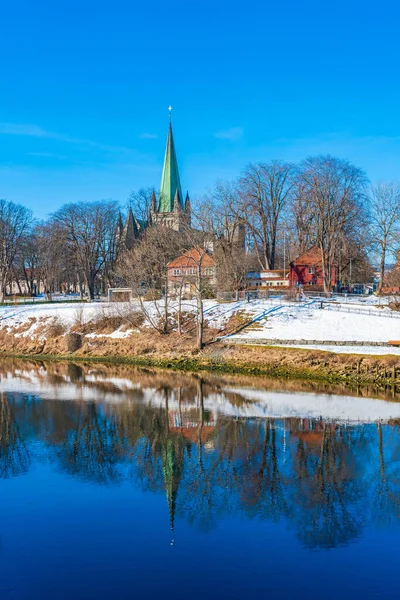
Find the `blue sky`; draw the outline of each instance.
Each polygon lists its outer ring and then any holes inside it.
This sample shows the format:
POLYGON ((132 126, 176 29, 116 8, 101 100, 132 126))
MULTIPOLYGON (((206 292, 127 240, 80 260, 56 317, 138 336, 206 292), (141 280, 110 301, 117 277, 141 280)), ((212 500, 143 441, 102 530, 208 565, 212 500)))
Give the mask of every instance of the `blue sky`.
POLYGON ((248 161, 279 159, 298 160, 309 155, 328 152, 351 160, 366 170, 371 180, 400 178, 400 94, 398 25, 400 8, 395 1, 295 1, 177 0, 139 2, 123 0, 15 1, 2 4, 0 50, 0 197, 24 203, 42 217, 67 201, 113 198, 124 204, 131 190, 144 186, 159 186, 168 122, 168 105, 172 103, 175 138, 183 188, 194 196, 208 189, 217 178, 234 178, 248 161))

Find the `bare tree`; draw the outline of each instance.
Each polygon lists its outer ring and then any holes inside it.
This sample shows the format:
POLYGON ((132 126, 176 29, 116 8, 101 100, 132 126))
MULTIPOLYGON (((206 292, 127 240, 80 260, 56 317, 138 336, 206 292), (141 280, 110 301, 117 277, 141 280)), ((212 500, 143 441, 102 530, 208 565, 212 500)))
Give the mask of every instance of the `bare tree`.
POLYGON ((327 292, 331 289, 333 275, 341 242, 344 239, 356 238, 361 230, 366 224, 365 202, 366 198, 365 188, 367 180, 364 171, 347 161, 328 156, 321 156, 305 160, 301 165, 298 178, 299 194, 301 198, 303 215, 308 217, 310 227, 309 234, 309 241, 318 246, 321 251, 324 277, 324 288, 327 292))
POLYGON ((117 231, 118 208, 115 201, 103 201, 84 203, 73 203, 65 205, 53 215, 54 222, 59 226, 60 234, 74 255, 78 269, 82 274, 86 283, 90 299, 94 300, 96 278, 101 272, 107 262, 113 257, 115 246, 115 238, 117 231))
POLYGON ((242 215, 245 220, 249 231, 253 238, 255 247, 261 267, 265 269, 275 269, 275 264, 278 233, 285 210, 292 195, 294 187, 294 178, 295 170, 293 164, 276 161, 266 163, 248 164, 239 182, 242 199, 242 215))
POLYGON ((400 223, 400 182, 381 182, 376 185, 371 187, 370 194, 371 224, 370 228, 373 247, 379 254, 380 258, 380 263, 379 272, 380 276, 377 294, 380 294, 384 285, 386 260, 387 254, 392 251, 395 243, 398 242, 400 223))
POLYGON ((25 280, 26 288, 29 294, 33 295, 35 291, 35 281, 37 273, 39 260, 38 253, 38 246, 37 231, 35 227, 30 234, 24 238, 19 255, 17 275, 17 283, 19 286, 19 279, 25 280))
MULTIPOLYGON (((188 252, 186 252, 184 266, 187 272, 186 279, 190 286, 196 300, 196 344, 198 351, 204 347, 204 330, 205 326, 204 311, 204 299, 211 293, 210 285, 210 281, 213 277, 209 270, 214 273, 214 267, 210 266, 209 256, 214 253, 215 245, 215 239, 212 233, 207 231, 207 221, 203 221, 204 230, 186 229, 183 235, 186 241, 186 245, 190 248, 188 252)), ((197 214, 197 221, 199 225, 201 222, 197 214)))
POLYGON ((248 252, 246 240, 246 221, 241 211, 240 196, 235 182, 228 182, 218 181, 214 189, 198 203, 199 207, 195 214, 196 224, 203 232, 205 239, 213 239, 214 257, 217 267, 218 290, 234 292, 237 296, 239 291, 246 286, 246 276, 249 270, 258 266, 255 254, 248 252))
POLYGON ((168 273, 167 266, 170 261, 178 256, 185 248, 185 240, 179 233, 166 227, 150 227, 145 230, 141 238, 131 250, 122 253, 118 261, 117 273, 125 283, 131 287, 140 304, 141 310, 148 323, 160 333, 169 333, 171 329, 169 319, 172 297, 168 283, 168 273))
POLYGON ((152 194, 155 193, 153 188, 150 187, 146 188, 141 188, 136 191, 132 191, 128 199, 128 209, 131 209, 135 217, 142 226, 148 221, 151 202, 152 194))
POLYGON ((33 221, 32 212, 24 206, 5 200, 0 200, 0 302, 4 302, 5 290, 7 281, 12 269, 15 265, 18 254, 21 249, 23 242, 28 234, 33 221))
POLYGON ((363 283, 372 282, 374 271, 370 262, 369 254, 370 246, 370 235, 367 229, 362 228, 355 239, 342 239, 338 251, 338 257, 337 261, 338 267, 338 278, 341 283, 346 283, 351 287, 354 282, 363 283))
POLYGON ((38 225, 35 231, 35 239, 37 251, 37 275, 43 283, 46 295, 48 300, 52 301, 52 294, 60 283, 63 274, 65 274, 65 268, 68 261, 68 249, 65 245, 60 227, 58 223, 51 219, 48 221, 38 225))

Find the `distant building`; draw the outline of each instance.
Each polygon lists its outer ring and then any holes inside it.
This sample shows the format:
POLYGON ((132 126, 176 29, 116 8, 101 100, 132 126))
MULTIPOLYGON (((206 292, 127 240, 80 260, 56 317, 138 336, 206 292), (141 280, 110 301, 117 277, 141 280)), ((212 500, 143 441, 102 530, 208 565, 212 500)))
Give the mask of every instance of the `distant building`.
POLYGON ((246 276, 246 289, 250 291, 264 289, 280 289, 289 287, 289 272, 280 269, 275 270, 250 271, 246 276))
MULTIPOLYGON (((290 263, 289 280, 290 287, 296 287, 300 286, 307 287, 311 287, 314 289, 323 288, 324 284, 324 274, 322 262, 322 252, 318 247, 314 246, 290 263)), ((337 280, 337 267, 332 268, 331 285, 334 286, 337 280)))
POLYGON ((124 224, 120 213, 117 226, 116 246, 117 244, 117 253, 123 250, 131 250, 144 229, 146 228, 147 224, 142 221, 140 221, 134 216, 131 208, 129 208, 127 217, 124 224))
POLYGON ((189 250, 169 263, 167 267, 168 271, 168 284, 170 292, 174 294, 191 295, 195 294, 199 272, 199 268, 203 283, 207 287, 214 288, 217 282, 216 263, 212 255, 209 251, 199 247, 196 247, 189 250))

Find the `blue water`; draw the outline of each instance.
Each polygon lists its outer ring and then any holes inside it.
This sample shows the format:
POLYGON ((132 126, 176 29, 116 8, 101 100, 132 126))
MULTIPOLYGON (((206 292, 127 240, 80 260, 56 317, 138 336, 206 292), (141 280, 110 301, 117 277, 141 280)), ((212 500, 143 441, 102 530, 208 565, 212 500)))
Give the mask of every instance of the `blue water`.
MULTIPOLYGON (((65 366, 40 366, 6 363, 0 365, 0 599, 35 599, 228 598, 310 598, 399 598, 400 574, 398 555, 400 536, 400 422, 397 418, 377 419, 368 401, 359 405, 365 414, 351 419, 311 418, 305 414, 262 417, 264 400, 253 403, 242 389, 256 385, 215 380, 147 373, 65 366)), ((280 405, 279 387, 257 382, 270 412, 280 405)), ((290 389, 290 394, 309 398, 311 405, 318 401, 317 394, 290 389)), ((392 406, 384 399, 378 400, 387 412, 392 406)), ((398 414, 398 404, 393 403, 394 417, 398 414)))

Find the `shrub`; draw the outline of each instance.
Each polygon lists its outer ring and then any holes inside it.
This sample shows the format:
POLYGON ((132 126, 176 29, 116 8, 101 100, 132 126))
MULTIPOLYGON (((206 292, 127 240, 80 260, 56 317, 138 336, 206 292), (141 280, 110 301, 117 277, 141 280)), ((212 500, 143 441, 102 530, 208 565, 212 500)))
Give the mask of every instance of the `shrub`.
POLYGON ((81 303, 79 306, 77 306, 74 312, 74 323, 82 327, 86 322, 86 319, 84 313, 84 307, 81 303))
POLYGON ((56 338, 61 336, 65 334, 66 330, 66 328, 64 324, 56 318, 50 323, 50 324, 47 329, 46 333, 48 338, 56 338))

